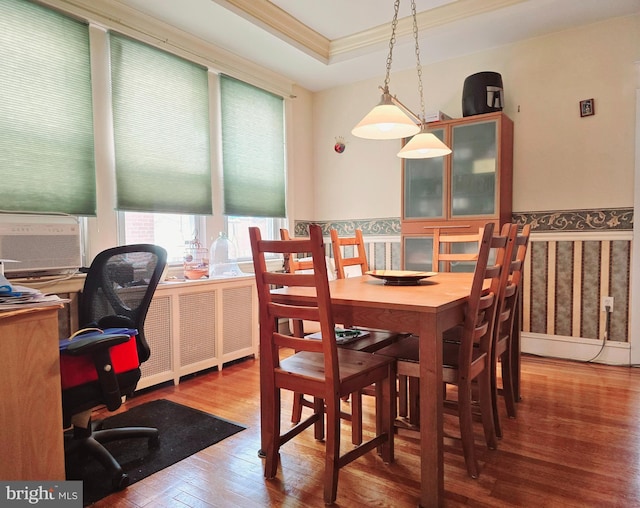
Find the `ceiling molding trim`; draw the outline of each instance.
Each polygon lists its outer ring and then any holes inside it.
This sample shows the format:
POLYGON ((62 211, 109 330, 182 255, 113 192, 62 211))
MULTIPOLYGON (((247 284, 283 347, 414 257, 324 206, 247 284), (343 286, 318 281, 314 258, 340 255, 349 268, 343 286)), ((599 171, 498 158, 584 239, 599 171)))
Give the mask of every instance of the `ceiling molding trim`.
POLYGON ((225 50, 120 3, 109 0, 40 0, 41 3, 106 29, 111 29, 206 67, 215 72, 224 73, 286 98, 294 97, 293 87, 295 83, 290 79, 225 50))
POLYGON ((273 35, 288 42, 307 54, 326 64, 329 62, 331 41, 295 18, 274 4, 266 0, 211 0, 232 11, 251 22, 263 28, 273 35))
MULTIPOLYGON (((443 25, 520 3, 526 0, 460 0, 430 10, 417 13, 416 17, 419 31, 435 28, 443 25)), ((388 24, 384 24, 355 34, 331 41, 330 56, 331 61, 348 59, 349 53, 357 54, 370 47, 388 44, 391 32, 391 19, 388 24)), ((396 30, 396 39, 413 37, 413 22, 411 17, 399 18, 396 30)))

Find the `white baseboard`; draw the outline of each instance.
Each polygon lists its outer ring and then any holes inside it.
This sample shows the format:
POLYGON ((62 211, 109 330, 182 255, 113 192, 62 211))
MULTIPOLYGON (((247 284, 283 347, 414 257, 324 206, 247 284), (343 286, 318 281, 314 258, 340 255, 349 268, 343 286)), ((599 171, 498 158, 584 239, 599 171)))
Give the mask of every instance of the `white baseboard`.
POLYGON ((585 362, 590 361, 610 365, 630 365, 630 345, 626 342, 607 341, 603 349, 602 342, 589 339, 521 332, 521 352, 541 356, 559 358, 585 362))

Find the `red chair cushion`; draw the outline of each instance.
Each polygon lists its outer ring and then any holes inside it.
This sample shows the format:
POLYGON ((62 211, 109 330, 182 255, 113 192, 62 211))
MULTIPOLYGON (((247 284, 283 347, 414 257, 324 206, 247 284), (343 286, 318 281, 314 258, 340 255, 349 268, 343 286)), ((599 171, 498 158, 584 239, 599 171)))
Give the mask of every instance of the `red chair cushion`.
MULTIPOLYGON (((60 371, 63 390, 98 380, 98 376, 92 358, 88 355, 78 356, 74 356, 62 354, 60 357, 60 371)), ((132 335, 127 342, 114 346, 110 349, 110 353, 115 373, 118 374, 132 370, 137 369, 139 365, 135 335, 132 335)))

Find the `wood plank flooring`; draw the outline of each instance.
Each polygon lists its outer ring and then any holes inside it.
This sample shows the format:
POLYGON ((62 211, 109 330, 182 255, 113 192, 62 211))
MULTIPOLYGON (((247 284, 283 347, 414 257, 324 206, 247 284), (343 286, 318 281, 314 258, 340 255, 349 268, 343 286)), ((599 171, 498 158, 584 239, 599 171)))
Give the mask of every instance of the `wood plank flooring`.
MULTIPOLYGON (((497 450, 485 449, 480 422, 476 428, 476 442, 481 470, 479 479, 473 480, 467 476, 459 440, 445 438, 445 507, 625 507, 640 506, 640 369, 606 366, 524 356, 522 366, 522 400, 518 405, 518 419, 507 419, 503 404, 500 408, 504 435, 497 450)), ((315 442, 311 428, 282 448, 281 463, 276 480, 265 481, 262 473, 263 461, 256 455, 260 445, 258 360, 249 359, 223 369, 183 380, 178 386, 164 387, 137 395, 127 402, 127 408, 157 398, 166 398, 245 425, 249 428, 229 438, 96 503, 95 507, 195 507, 295 507, 322 506, 323 443, 315 442)), ((419 488, 418 435, 402 429, 396 437, 396 462, 386 466, 374 452, 341 469, 336 507, 416 507, 419 488)), ((457 436, 456 418, 445 415, 445 433, 457 436)), ((342 442, 350 446, 349 428, 345 423, 342 442)), ((288 425, 291 403, 286 399, 284 421, 288 425)), ((366 425, 372 428, 370 405, 366 425)))

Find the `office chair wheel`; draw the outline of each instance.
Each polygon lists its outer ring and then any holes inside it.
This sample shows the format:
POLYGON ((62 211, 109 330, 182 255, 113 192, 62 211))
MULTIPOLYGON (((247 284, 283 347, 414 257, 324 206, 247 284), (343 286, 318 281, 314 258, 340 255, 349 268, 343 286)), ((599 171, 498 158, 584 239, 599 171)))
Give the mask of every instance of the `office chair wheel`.
POLYGON ((130 481, 129 477, 126 473, 122 473, 112 478, 112 491, 119 491, 125 489, 129 485, 130 481))

